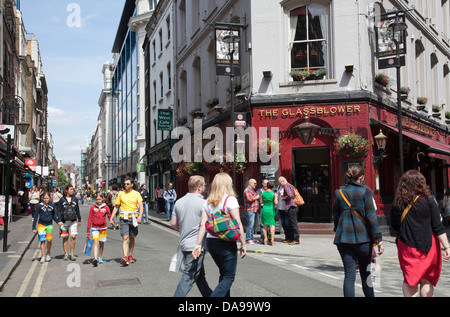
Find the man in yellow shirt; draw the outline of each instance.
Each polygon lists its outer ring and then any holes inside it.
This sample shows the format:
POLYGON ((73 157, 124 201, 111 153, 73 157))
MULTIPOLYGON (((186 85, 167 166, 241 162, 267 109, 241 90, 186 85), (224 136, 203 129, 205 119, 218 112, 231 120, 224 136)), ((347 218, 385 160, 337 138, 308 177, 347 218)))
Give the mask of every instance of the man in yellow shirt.
POLYGON ((117 212, 120 211, 120 232, 123 239, 122 250, 123 248, 123 257, 120 261, 123 266, 127 266, 130 262, 134 264, 135 260, 132 256, 135 243, 135 238, 138 234, 138 223, 141 223, 142 215, 144 210, 143 208, 142 197, 137 191, 133 189, 133 178, 126 176, 124 182, 125 189, 119 193, 110 219, 110 225, 113 226, 114 222, 114 218, 117 212))

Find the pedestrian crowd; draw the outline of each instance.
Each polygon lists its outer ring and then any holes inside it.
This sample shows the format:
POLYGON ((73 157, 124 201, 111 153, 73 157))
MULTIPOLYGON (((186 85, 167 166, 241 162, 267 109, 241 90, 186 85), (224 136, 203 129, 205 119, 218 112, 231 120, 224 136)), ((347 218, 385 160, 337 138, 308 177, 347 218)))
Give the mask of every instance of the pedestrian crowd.
MULTIPOLYGON (((247 252, 246 245, 255 243, 255 225, 259 217, 261 238, 260 243, 275 246, 275 226, 278 218, 286 236, 282 242, 291 245, 300 245, 300 238, 297 216, 304 201, 294 186, 281 176, 276 187, 273 181, 263 180, 261 189, 257 189, 257 180, 249 179, 243 195, 246 223, 245 231, 241 220, 240 207, 231 177, 222 171, 214 176, 207 199, 203 196, 207 186, 204 176, 194 175, 188 181, 188 193, 179 199, 171 182, 165 190, 160 186, 155 187, 154 195, 157 202, 157 213, 165 213, 171 226, 180 232, 179 247, 172 260, 175 264, 170 270, 177 272, 181 267, 182 274, 174 293, 175 297, 185 297, 195 283, 204 297, 221 297, 230 296, 230 290, 236 276, 238 257, 244 258, 247 252), (205 278, 204 258, 208 252, 219 269, 219 284, 212 289, 205 278)), ((410 170, 403 174, 398 184, 390 214, 392 227, 398 234, 396 240, 399 263, 404 278, 402 287, 404 296, 432 296, 441 274, 442 263, 450 260, 450 247, 439 206, 426 183, 425 177, 418 170, 410 170)), ((343 293, 346 297, 355 297, 355 281, 358 270, 361 277, 362 287, 365 296, 374 297, 374 290, 370 278, 370 266, 375 256, 383 254, 384 247, 376 213, 377 208, 372 191, 365 183, 365 171, 361 165, 353 165, 346 173, 347 184, 335 190, 332 212, 335 232, 334 243, 342 260, 344 272, 343 293)), ((87 239, 93 240, 93 266, 103 263, 102 256, 107 235, 108 224, 114 229, 119 229, 122 237, 122 250, 121 265, 126 266, 136 261, 133 255, 139 224, 148 222, 148 208, 149 194, 144 184, 136 191, 132 178, 126 177, 121 191, 114 185, 111 192, 92 195, 95 204, 90 207, 87 229, 87 239)), ((38 233, 41 252, 41 262, 50 261, 53 235, 53 220, 59 226, 64 252, 63 260, 75 260, 74 250, 81 220, 79 205, 80 193, 75 193, 73 185, 67 184, 61 193, 57 191, 51 195, 43 188, 32 187, 28 195, 27 210, 33 217, 32 231, 38 233)), ((450 218, 450 189, 447 189, 443 200, 444 218, 450 218)))
MULTIPOLYGON (((251 178, 243 193, 245 213, 247 224, 244 232, 240 216, 239 206, 230 176, 223 172, 215 175, 208 198, 204 199, 203 194, 206 188, 205 179, 201 176, 191 176, 188 182, 189 193, 175 203, 170 226, 180 231, 180 241, 179 248, 173 258, 170 270, 176 272, 181 268, 182 274, 174 294, 175 297, 185 297, 195 283, 203 297, 219 297, 230 296, 230 289, 236 277, 238 253, 243 259, 246 254, 246 244, 254 244, 255 220, 259 214, 261 227, 261 243, 275 245, 274 236, 277 213, 286 236, 283 242, 293 246, 301 243, 297 222, 298 208, 304 203, 294 186, 288 183, 285 177, 279 177, 277 189, 272 181, 264 180, 261 189, 256 189, 257 181, 251 178), (219 269, 219 283, 213 290, 205 279, 204 257, 207 251, 219 269), (230 223, 229 218, 235 221, 230 223)), ((403 288, 403 296, 432 296, 440 276, 443 261, 450 261, 450 246, 440 213, 438 203, 430 191, 422 174, 414 169, 403 174, 398 185, 391 213, 392 227, 399 233, 396 240, 399 262, 404 277, 403 288)), ((346 173, 347 183, 336 191, 332 210, 335 230, 334 242, 341 257, 344 269, 343 293, 345 297, 354 297, 356 275, 358 271, 361 277, 363 293, 367 297, 374 297, 373 283, 370 279, 370 266, 375 257, 384 254, 384 247, 376 213, 376 205, 372 191, 365 183, 365 171, 361 165, 353 165, 346 173)), ((448 189, 444 198, 445 217, 450 217, 450 190, 448 189)))

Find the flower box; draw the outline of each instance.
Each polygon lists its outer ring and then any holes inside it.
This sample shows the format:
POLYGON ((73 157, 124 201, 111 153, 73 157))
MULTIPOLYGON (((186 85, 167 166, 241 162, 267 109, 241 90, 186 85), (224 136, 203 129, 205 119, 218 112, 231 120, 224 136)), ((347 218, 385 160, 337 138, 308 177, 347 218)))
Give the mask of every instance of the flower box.
POLYGON ((197 108, 193 109, 190 113, 191 117, 195 119, 196 118, 202 118, 204 117, 204 113, 202 112, 201 108, 197 108))
POLYGON ((327 74, 325 69, 309 70, 308 70, 295 69, 291 70, 290 75, 293 79, 295 81, 316 80, 320 80, 325 78, 326 74, 327 74))
POLYGON ((390 84, 390 79, 386 74, 380 73, 375 76, 375 82, 379 84, 384 87, 388 87, 390 84))
POLYGON ((182 117, 177 120, 177 124, 178 126, 182 126, 186 124, 187 123, 187 119, 186 117, 182 117))
POLYGON ((210 99, 206 102, 206 106, 209 108, 212 108, 219 104, 219 99, 217 98, 212 98, 214 99, 210 99))
POLYGON ((425 97, 417 97, 417 104, 422 105, 426 105, 428 101, 429 100, 425 97))

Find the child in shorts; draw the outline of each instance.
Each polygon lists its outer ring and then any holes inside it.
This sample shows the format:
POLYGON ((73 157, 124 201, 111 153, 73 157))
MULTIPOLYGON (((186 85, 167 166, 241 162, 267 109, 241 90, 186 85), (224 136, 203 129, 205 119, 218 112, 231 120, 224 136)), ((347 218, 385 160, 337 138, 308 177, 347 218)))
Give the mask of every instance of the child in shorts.
POLYGON ((58 223, 53 203, 50 202, 50 193, 43 193, 43 202, 39 203, 36 208, 32 228, 33 233, 36 233, 36 224, 38 221, 38 228, 37 230, 40 243, 41 241, 40 247, 42 256, 40 260, 41 263, 48 262, 52 259, 50 254, 52 245, 53 220, 58 223), (47 255, 45 252, 45 243, 47 240, 47 255))
POLYGON ((92 238, 94 242, 93 246, 94 258, 92 264, 96 267, 99 263, 103 263, 102 255, 107 235, 107 218, 111 219, 111 215, 109 207, 103 202, 103 198, 101 194, 97 194, 95 198, 95 203, 90 209, 88 220, 87 231, 88 238, 92 233, 92 238))

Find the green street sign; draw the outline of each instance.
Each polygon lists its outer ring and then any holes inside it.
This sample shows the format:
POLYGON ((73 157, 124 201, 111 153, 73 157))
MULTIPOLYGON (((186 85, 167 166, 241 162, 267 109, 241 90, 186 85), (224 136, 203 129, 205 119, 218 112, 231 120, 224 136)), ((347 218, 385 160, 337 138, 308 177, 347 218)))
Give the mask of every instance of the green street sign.
POLYGON ((136 166, 137 172, 144 172, 146 171, 146 167, 145 163, 137 163, 136 166))
POLYGON ((173 130, 173 110, 167 109, 158 109, 158 119, 157 128, 158 130, 171 131, 173 130))

